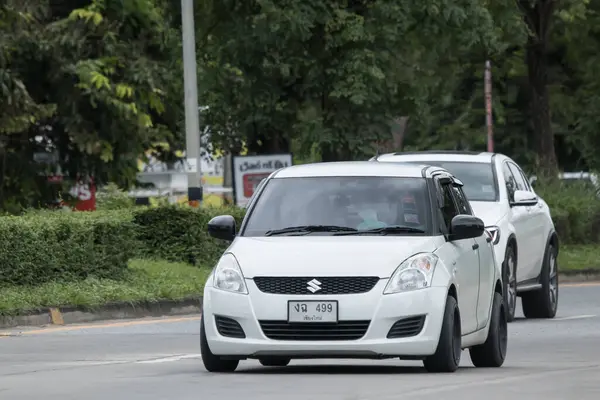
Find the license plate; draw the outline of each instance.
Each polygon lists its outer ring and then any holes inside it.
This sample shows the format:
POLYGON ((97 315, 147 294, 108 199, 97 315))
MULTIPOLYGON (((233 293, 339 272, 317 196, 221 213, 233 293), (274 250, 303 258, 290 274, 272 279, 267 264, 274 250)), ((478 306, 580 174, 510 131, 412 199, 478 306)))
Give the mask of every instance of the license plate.
POLYGON ((321 322, 338 323, 338 301, 312 301, 288 301, 288 322, 316 323, 321 322))

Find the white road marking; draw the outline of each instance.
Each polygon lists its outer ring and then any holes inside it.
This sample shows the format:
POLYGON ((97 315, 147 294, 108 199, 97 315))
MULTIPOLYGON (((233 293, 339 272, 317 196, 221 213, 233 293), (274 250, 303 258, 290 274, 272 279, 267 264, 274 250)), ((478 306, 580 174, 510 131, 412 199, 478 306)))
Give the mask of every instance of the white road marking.
POLYGON ((596 317, 596 315, 577 315, 575 316, 563 317, 559 318, 555 318, 555 320, 561 321, 565 320, 569 320, 584 319, 596 317))
POLYGON ((186 359, 197 359, 201 358, 201 354, 185 354, 187 355, 183 355, 167 357, 149 360, 137 361, 136 364, 151 364, 160 363, 171 362, 180 361, 186 359))

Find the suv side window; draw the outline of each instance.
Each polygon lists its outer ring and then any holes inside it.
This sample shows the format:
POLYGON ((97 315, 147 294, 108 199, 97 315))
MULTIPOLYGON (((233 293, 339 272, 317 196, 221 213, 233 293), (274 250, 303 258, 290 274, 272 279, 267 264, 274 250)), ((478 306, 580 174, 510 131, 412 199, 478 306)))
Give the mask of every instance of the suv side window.
POLYGON ((508 195, 509 201, 513 202, 514 198, 514 193, 517 189, 517 187, 515 179, 510 169, 509 168, 507 163, 503 163, 503 167, 502 169, 508 195))
POLYGON ((518 172, 522 178, 524 185, 524 190, 532 192, 533 191, 530 183, 526 175, 522 169, 517 165, 511 162, 509 166, 513 172, 514 176, 518 173, 514 171, 518 171, 518 172))
POLYGON ((470 205, 467 199, 461 186, 457 185, 452 185, 452 188, 456 201, 459 214, 473 215, 471 210, 470 205))
POLYGON ((515 179, 516 185, 516 190, 520 190, 524 191, 528 190, 528 188, 524 178, 520 170, 514 163, 508 162, 507 164, 513 175, 515 179))
POLYGON ((441 209, 444 221, 447 228, 449 229, 452 219, 457 215, 461 213, 458 210, 454 201, 452 191, 453 193, 452 184, 442 184, 441 187, 444 200, 444 204, 441 209))

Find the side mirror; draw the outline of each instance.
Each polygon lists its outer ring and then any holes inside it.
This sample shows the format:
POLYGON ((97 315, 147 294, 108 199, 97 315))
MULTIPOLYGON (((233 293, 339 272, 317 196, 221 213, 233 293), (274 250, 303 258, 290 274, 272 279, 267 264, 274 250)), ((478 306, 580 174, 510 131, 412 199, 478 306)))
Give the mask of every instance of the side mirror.
POLYGON ((514 192, 514 200, 511 202, 511 206, 530 206, 538 204, 538 198, 534 193, 527 191, 518 190, 514 192))
POLYGON ((477 217, 470 215, 457 215, 452 219, 450 229, 450 240, 458 240, 474 238, 479 237, 484 234, 485 226, 483 220, 477 217))
POLYGON ((208 223, 208 232, 210 236, 214 238, 228 241, 232 241, 235 237, 236 231, 236 222, 233 216, 229 215, 222 215, 212 218, 208 223))

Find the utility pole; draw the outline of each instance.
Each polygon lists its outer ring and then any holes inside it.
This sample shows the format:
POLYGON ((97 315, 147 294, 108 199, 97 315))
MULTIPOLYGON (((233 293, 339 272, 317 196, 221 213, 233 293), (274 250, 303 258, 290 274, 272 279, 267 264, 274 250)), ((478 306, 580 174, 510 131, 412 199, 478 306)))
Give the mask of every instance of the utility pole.
POLYGON ((182 28, 183 55, 184 75, 185 107, 186 151, 186 159, 196 159, 196 170, 187 172, 188 190, 188 200, 190 205, 197 207, 202 203, 203 196, 201 164, 198 97, 197 76, 194 17, 193 4, 194 0, 181 0, 182 28))
POLYGON ((485 91, 486 113, 487 137, 487 152, 494 152, 493 131, 492 108, 492 87, 491 68, 491 64, 489 60, 485 63, 484 91, 485 91))

